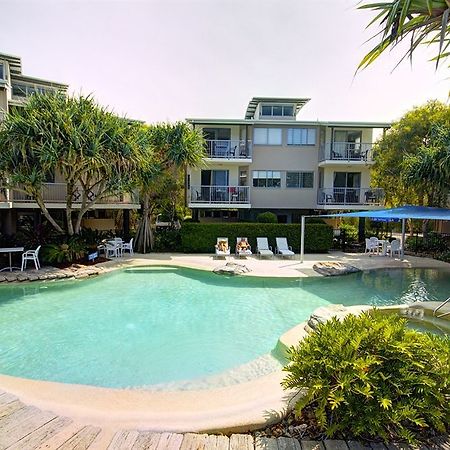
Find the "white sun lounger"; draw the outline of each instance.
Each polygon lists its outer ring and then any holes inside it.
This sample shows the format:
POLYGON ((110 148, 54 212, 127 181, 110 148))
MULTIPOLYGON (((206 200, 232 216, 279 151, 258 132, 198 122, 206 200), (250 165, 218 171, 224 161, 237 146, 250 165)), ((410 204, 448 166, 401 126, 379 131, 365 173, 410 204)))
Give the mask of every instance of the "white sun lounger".
POLYGON ((268 244, 268 239, 264 237, 257 237, 257 254, 261 257, 268 256, 273 257, 273 253, 272 249, 268 244))
POLYGON ((236 256, 239 257, 244 257, 252 255, 251 247, 250 246, 245 250, 238 249, 238 244, 243 240, 248 243, 248 239, 245 237, 237 237, 236 240, 236 256))
POLYGON ((228 238, 226 237, 218 237, 217 240, 217 242, 215 246, 215 253, 217 257, 225 257, 229 255, 230 255, 230 249, 228 243, 228 238), (221 242, 225 242, 227 250, 226 251, 222 251, 218 249, 220 241, 221 242))
POLYGON ((292 251, 292 246, 288 246, 287 239, 288 238, 282 237, 277 237, 276 240, 276 245, 277 245, 276 249, 276 253, 283 257, 292 257, 296 254, 292 251))

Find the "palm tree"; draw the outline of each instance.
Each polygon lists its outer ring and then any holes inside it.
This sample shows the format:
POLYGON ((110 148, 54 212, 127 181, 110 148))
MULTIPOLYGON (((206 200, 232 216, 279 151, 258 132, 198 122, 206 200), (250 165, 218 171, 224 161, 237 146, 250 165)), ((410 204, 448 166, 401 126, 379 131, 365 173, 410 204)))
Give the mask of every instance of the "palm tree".
POLYGON ((138 125, 118 117, 97 105, 91 97, 68 97, 59 94, 34 94, 24 106, 9 113, 0 128, 0 178, 7 180, 7 187, 27 194, 36 202, 44 215, 58 232, 70 235, 79 233, 84 214, 103 198, 132 190, 133 169, 136 165, 134 155, 139 144, 140 135, 138 131, 138 125), (59 223, 46 207, 43 197, 44 183, 56 174, 61 177, 66 185, 65 225, 59 223), (81 203, 75 215, 73 199, 79 196, 81 203))
POLYGON ((360 62, 358 69, 365 68, 378 58, 387 48, 396 46, 405 39, 410 39, 410 45, 409 49, 400 62, 406 57, 411 57, 416 48, 423 43, 437 47, 437 53, 434 59, 437 67, 440 61, 450 55, 449 49, 450 43, 450 0, 396 0, 388 2, 381 2, 365 4, 358 9, 370 9, 378 14, 368 25, 378 24, 382 30, 373 37, 381 36, 381 40, 360 62))
POLYGON ((144 253, 153 248, 154 238, 152 226, 156 200, 162 196, 170 195, 169 186, 171 191, 187 166, 194 167, 199 166, 204 156, 204 140, 200 131, 192 129, 186 122, 178 122, 174 124, 164 123, 149 126, 147 134, 148 140, 147 145, 143 146, 140 160, 142 165, 137 172, 137 182, 143 207, 142 216, 136 233, 135 244, 137 251, 144 253))

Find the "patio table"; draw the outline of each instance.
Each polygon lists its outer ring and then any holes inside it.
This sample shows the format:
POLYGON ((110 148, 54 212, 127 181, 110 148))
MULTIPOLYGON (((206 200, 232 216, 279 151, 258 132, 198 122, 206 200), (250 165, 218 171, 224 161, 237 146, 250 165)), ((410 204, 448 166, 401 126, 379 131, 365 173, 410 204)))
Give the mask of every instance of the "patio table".
POLYGON ((389 242, 388 240, 380 240, 379 238, 378 243, 379 248, 381 251, 381 256, 387 256, 387 253, 389 242))
POLYGON ((24 248, 25 247, 12 247, 10 248, 0 248, 0 253, 5 254, 9 254, 9 267, 5 267, 1 269, 0 268, 0 272, 9 269, 10 273, 14 269, 18 269, 20 270, 22 268, 18 267, 12 266, 12 253, 22 252, 23 254, 24 248))

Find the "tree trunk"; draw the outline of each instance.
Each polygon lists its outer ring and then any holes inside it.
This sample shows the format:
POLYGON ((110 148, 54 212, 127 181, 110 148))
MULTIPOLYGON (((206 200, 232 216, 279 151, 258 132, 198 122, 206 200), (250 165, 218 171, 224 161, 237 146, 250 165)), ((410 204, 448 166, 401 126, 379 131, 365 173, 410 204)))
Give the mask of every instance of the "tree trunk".
POLYGON ((66 215, 67 229, 69 235, 72 236, 74 233, 74 231, 72 219, 72 206, 74 190, 74 186, 73 182, 68 182, 67 184, 66 201, 66 212, 65 210, 66 215))
POLYGON ((135 241, 135 245, 137 252, 142 253, 146 253, 153 249, 154 243, 154 239, 152 227, 152 213, 150 207, 150 197, 148 193, 143 194, 143 213, 137 229, 135 241))
POLYGON ((45 205, 43 201, 39 196, 35 196, 35 199, 42 212, 46 218, 58 232, 64 234, 64 231, 54 219, 49 212, 45 205))

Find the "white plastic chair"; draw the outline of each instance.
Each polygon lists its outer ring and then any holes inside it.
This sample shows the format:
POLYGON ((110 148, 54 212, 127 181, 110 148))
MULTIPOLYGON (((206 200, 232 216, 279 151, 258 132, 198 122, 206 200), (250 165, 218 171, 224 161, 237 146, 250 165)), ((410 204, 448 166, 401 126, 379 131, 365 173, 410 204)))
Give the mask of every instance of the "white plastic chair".
POLYGON ((269 256, 273 259, 273 253, 272 249, 273 248, 268 245, 268 239, 265 237, 257 237, 257 254, 258 254, 260 258, 264 256, 269 256))
POLYGON ((127 243, 122 243, 122 250, 124 254, 126 251, 130 251, 129 252, 132 257, 134 255, 133 246, 133 242, 134 238, 133 238, 127 243))
POLYGON ((225 257, 229 255, 230 255, 230 249, 228 243, 228 238, 224 237, 218 237, 217 240, 217 242, 215 246, 215 253, 217 257, 225 257), (223 242, 224 244, 225 242, 226 249, 225 251, 221 250, 219 250, 219 244, 223 242))
POLYGON ((244 237, 237 237, 236 240, 236 256, 239 257, 244 257, 252 255, 252 253, 250 245, 248 243, 248 238, 244 237), (238 248, 240 242, 241 242, 244 241, 246 242, 248 246, 245 250, 238 248))
POLYGON ((291 257, 295 256, 295 254, 292 250, 292 246, 288 246, 287 239, 288 238, 282 237, 277 237, 276 240, 276 253, 281 256, 284 257, 291 257))
POLYGON ((365 253, 370 253, 374 254, 376 251, 377 255, 379 251, 378 238, 374 237, 370 237, 372 238, 366 238, 365 241, 366 244, 365 253))
POLYGON ((33 261, 35 265, 36 270, 38 270, 41 268, 38 256, 41 245, 40 245, 34 250, 29 250, 23 253, 22 256, 22 260, 21 271, 23 271, 25 267, 26 269, 27 263, 27 261, 33 261))
POLYGON ((401 257, 401 244, 399 240, 395 239, 391 242, 391 243, 389 248, 388 248, 391 257, 394 257, 395 253, 397 253, 399 258, 401 257))
POLYGON ((109 241, 109 242, 105 244, 105 254, 107 258, 111 256, 114 257, 118 257, 122 256, 122 244, 121 244, 116 241, 109 241))

